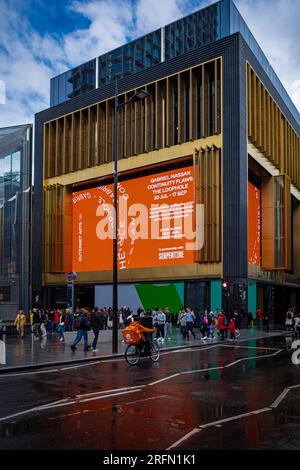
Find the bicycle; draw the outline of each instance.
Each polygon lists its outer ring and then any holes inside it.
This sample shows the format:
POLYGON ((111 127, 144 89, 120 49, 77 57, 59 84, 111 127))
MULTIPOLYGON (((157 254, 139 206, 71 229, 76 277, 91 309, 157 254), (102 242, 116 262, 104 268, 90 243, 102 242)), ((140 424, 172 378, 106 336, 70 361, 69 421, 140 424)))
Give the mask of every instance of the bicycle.
POLYGON ((154 362, 158 362, 160 355, 160 351, 157 343, 149 339, 144 340, 137 344, 129 344, 125 351, 125 358, 128 364, 132 366, 139 364, 141 358, 148 357, 154 362))

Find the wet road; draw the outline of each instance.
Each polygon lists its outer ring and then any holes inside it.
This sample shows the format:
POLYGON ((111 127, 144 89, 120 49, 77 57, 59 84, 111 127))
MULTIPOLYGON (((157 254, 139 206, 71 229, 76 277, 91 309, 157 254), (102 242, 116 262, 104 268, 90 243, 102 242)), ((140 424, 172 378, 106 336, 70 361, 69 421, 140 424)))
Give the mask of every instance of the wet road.
POLYGON ((162 355, 158 365, 146 360, 138 367, 130 367, 121 359, 35 372, 0 375, 0 449, 93 449, 97 450, 178 449, 210 449, 289 448, 288 445, 300 448, 300 368, 292 365, 284 336, 264 339, 214 345, 201 348, 167 352, 162 355), (298 386, 283 393, 285 387, 298 386))

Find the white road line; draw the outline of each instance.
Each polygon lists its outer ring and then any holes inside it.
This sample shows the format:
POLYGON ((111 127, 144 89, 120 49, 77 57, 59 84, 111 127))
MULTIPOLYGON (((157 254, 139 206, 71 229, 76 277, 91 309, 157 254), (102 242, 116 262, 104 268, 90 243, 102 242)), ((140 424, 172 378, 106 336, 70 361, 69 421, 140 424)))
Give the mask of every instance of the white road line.
POLYGON ((0 422, 8 420, 16 417, 25 415, 30 413, 34 413, 38 411, 44 411, 50 409, 68 406, 75 404, 78 404, 91 401, 98 400, 106 398, 112 398, 121 395, 138 392, 142 390, 142 388, 133 390, 119 393, 104 395, 99 397, 91 398, 83 400, 70 400, 66 399, 36 407, 17 413, 0 418, 0 422))
POLYGON ((80 412, 74 412, 76 413, 72 413, 58 416, 54 417, 50 417, 49 420, 55 420, 67 417, 74 416, 82 413, 80 412))
POLYGON ((283 391, 277 398, 270 406, 272 408, 277 408, 277 407, 280 403, 290 391, 290 389, 289 388, 285 388, 283 391))
POLYGON ((263 412, 271 411, 271 407, 267 407, 262 409, 251 412, 220 420, 205 424, 195 428, 180 439, 167 448, 166 450, 169 450, 177 448, 181 443, 187 440, 194 435, 195 435, 205 429, 214 426, 218 426, 224 423, 226 423, 232 421, 237 420, 256 414, 265 413, 263 412))
POLYGON ((81 400, 78 402, 76 403, 83 403, 98 400, 106 398, 113 398, 117 396, 133 393, 139 392, 142 391, 142 388, 137 389, 113 394, 104 395, 92 398, 85 399, 81 400))
POLYGON ((288 387, 287 388, 291 390, 297 388, 299 388, 300 386, 300 384, 299 384, 297 385, 296 385, 288 387))
POLYGON ((237 420, 254 415, 262 413, 269 411, 271 411, 271 407, 266 407, 261 409, 260 409, 250 412, 234 416, 220 420, 209 423, 202 425, 199 426, 199 429, 204 429, 217 425, 237 420))
POLYGON ((94 396, 104 394, 113 393, 121 391, 133 390, 136 389, 146 387, 146 385, 138 385, 140 386, 124 387, 116 389, 107 390, 84 394, 80 394, 76 395, 77 398, 81 398, 90 396, 94 396))
POLYGON ((232 348, 230 347, 238 348, 255 349, 260 350, 258 349, 264 350, 268 350, 272 351, 272 350, 276 351, 279 349, 277 348, 262 347, 248 346, 244 346, 233 344, 219 344, 219 346, 224 347, 232 348))
POLYGON ((41 371, 18 373, 6 373, 0 374, 0 379, 3 378, 7 378, 19 376, 23 376, 41 374, 46 373, 57 372, 60 370, 58 369, 53 369, 45 371, 41 371))
POLYGON ((175 448, 177 447, 183 442, 188 439, 192 436, 199 433, 202 430, 198 428, 194 428, 194 429, 177 441, 167 448, 166 450, 170 450, 175 448))
POLYGON ((121 406, 125 406, 139 403, 149 401, 156 400, 158 399, 167 397, 167 395, 158 395, 160 396, 156 396, 147 398, 134 401, 130 402, 128 402, 121 406))
POLYGON ((101 361, 95 361, 95 362, 74 366, 67 367, 59 369, 59 370, 63 371, 64 370, 74 369, 86 367, 94 365, 101 363, 101 361))
POLYGON ((218 367, 207 368, 203 369, 197 370, 186 371, 181 373, 183 375, 195 373, 198 373, 208 371, 222 369, 226 366, 220 366, 218 367))
POLYGON ((151 383, 147 384, 147 386, 152 386, 157 384, 171 379, 182 374, 183 373, 178 373, 174 374, 170 376, 164 378, 151 383))

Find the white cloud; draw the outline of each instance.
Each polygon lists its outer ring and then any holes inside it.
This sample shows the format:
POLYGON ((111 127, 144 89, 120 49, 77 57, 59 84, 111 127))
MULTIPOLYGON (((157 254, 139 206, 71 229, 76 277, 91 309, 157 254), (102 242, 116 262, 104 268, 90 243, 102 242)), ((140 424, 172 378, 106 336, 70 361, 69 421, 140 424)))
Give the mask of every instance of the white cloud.
MULTIPOLYGON (((135 0, 134 2, 127 0, 92 0, 88 1, 76 0, 69 4, 69 8, 89 20, 89 26, 84 29, 77 29, 60 38, 55 34, 41 34, 33 29, 25 15, 24 9, 19 11, 10 0, 0 0, 0 80, 6 81, 7 103, 0 106, 0 127, 34 121, 34 113, 49 107, 50 78, 72 67, 82 63, 127 42, 130 38, 134 38, 156 29, 185 15, 203 6, 213 2, 213 0, 150 0, 135 0)), ((236 0, 237 5, 268 58, 297 105, 300 109, 300 64, 298 60, 300 49, 298 21, 300 17, 300 0, 236 0)))
POLYGON ((300 52, 300 32, 299 28, 300 10, 300 0, 236 0, 236 4, 239 10, 272 66, 296 105, 300 111, 300 87, 299 83, 300 75, 300 64, 299 60, 300 52))

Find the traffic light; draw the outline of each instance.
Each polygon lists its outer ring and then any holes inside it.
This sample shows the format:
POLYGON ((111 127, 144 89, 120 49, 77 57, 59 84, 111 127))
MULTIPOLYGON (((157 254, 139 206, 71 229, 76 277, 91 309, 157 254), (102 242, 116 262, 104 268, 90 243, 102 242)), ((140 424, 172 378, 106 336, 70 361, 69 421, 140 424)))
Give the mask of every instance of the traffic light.
POLYGON ((229 282, 225 281, 223 281, 222 284, 222 293, 223 297, 229 297, 230 295, 230 286, 229 282))

